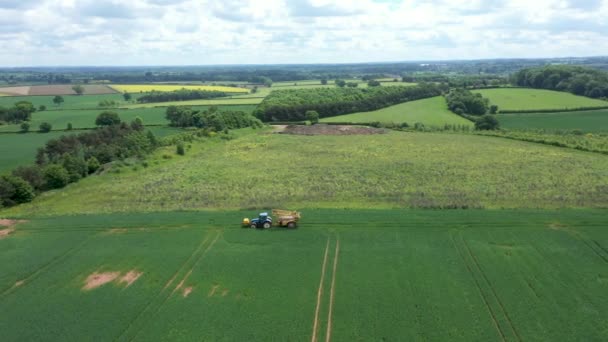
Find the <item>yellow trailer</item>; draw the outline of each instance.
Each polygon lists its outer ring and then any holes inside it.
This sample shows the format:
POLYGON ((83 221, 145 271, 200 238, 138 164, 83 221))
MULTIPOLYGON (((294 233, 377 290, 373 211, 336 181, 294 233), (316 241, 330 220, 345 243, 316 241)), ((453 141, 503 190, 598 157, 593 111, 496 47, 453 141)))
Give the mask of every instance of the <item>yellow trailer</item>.
POLYGON ((297 211, 284 210, 278 209, 273 209, 272 214, 276 219, 276 223, 278 226, 290 228, 296 228, 301 217, 301 213, 297 211))

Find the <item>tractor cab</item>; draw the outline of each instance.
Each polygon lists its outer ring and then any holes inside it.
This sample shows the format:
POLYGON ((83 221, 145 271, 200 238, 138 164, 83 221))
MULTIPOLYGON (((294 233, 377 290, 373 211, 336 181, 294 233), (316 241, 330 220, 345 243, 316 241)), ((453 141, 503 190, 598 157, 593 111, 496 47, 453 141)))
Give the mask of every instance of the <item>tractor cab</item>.
POLYGON ((272 224, 272 218, 265 212, 261 213, 260 213, 258 218, 250 220, 249 224, 251 228, 261 228, 266 229, 271 228, 272 224))

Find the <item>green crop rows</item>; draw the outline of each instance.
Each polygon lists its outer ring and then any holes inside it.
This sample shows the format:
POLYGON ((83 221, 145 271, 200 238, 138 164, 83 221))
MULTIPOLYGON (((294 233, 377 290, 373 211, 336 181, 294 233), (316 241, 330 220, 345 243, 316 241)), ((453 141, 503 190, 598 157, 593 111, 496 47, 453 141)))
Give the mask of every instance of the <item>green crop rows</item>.
POLYGON ((575 95, 569 93, 547 90, 520 88, 504 88, 500 89, 495 89, 475 90, 474 93, 479 93, 490 100, 491 104, 497 105, 500 110, 525 110, 562 109, 568 109, 586 107, 603 107, 608 106, 608 102, 575 95))
POLYGON ((598 110, 594 111, 569 112, 555 113, 536 113, 514 114, 503 114, 498 117, 501 127, 509 129, 534 129, 557 130, 579 130, 583 132, 604 132, 608 131, 608 110, 598 110))
POLYGON ((608 243, 607 216, 600 210, 527 211, 303 210, 304 218, 300 229, 262 231, 239 228, 238 221, 253 212, 192 212, 145 214, 92 215, 35 219, 17 226, 15 232, 0 241, 0 312, 7 313, 0 320, 3 339, 11 341, 150 340, 311 340, 314 329, 317 340, 357 340, 448 340, 452 341, 603 340, 607 335, 608 295, 608 243), (97 272, 142 273, 131 285, 114 280, 89 290, 83 289, 89 276, 97 272))

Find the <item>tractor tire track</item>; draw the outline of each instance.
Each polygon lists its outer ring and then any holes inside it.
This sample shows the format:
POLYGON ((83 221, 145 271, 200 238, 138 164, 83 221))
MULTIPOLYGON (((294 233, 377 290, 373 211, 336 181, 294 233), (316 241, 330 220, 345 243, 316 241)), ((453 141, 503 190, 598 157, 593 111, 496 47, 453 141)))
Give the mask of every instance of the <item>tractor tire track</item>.
POLYGON ((522 341, 521 337, 515 328, 513 323, 511 319, 502 302, 498 296, 494 288, 483 270, 479 264, 476 256, 472 252, 469 246, 462 236, 460 236, 463 243, 477 268, 489 287, 493 295, 498 303, 514 334, 517 337, 518 341, 522 341))
POLYGON ((328 234, 327 241, 321 271, 321 275, 318 289, 317 294, 317 300, 313 324, 311 342, 317 342, 317 333, 319 321, 319 315, 320 309, 323 290, 323 287, 329 250, 330 238, 328 234))
POLYGON ((453 244, 455 249, 457 250, 458 254, 465 265, 478 290, 479 293, 488 311, 496 329, 500 336, 502 341, 504 342, 506 341, 506 337, 499 324, 495 314, 488 301, 477 279, 474 275, 474 273, 469 264, 466 260, 465 256, 461 250, 457 245, 456 241, 454 239, 453 235, 450 235, 453 244))
MULTIPOLYGON (((221 230, 217 234, 213 240, 198 257, 188 272, 180 282, 169 295, 165 297, 163 301, 158 306, 151 315, 151 318, 155 317, 159 313, 163 307, 176 291, 178 291, 190 276, 193 272, 194 268, 198 265, 200 261, 204 259, 205 255, 211 250, 219 238, 222 234, 221 230)), ((139 335, 145 326, 144 324, 129 341, 135 340, 139 335)))
POLYGON ((327 324, 326 337, 326 342, 330 342, 331 338, 332 322, 332 318, 334 301, 335 285, 336 272, 338 263, 338 259, 340 246, 340 241, 339 236, 337 238, 335 251, 334 254, 334 260, 332 273, 332 277, 330 291, 329 305, 328 314, 327 324))
POLYGON ((54 266, 62 262, 69 257, 74 254, 78 251, 90 240, 99 234, 92 234, 87 237, 81 242, 66 251, 62 254, 54 258, 33 272, 23 279, 19 280, 23 285, 13 285, 0 293, 0 299, 12 293, 17 290, 26 286, 34 279, 38 277, 38 276, 54 266))
POLYGON ((212 234, 208 232, 205 232, 204 237, 201 242, 194 250, 191 254, 180 266, 169 281, 146 305, 129 323, 125 329, 118 336, 115 341, 121 340, 129 331, 133 326, 144 314, 148 312, 157 299, 161 298, 161 297, 165 291, 169 287, 190 261, 194 259, 198 253, 202 250, 205 244, 210 238, 212 234))

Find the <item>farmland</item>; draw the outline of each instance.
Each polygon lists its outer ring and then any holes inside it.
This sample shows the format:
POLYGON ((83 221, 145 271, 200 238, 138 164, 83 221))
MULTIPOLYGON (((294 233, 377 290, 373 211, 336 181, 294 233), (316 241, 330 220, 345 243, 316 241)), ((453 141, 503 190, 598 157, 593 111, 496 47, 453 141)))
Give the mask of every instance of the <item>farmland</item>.
POLYGON ((608 102, 556 91, 524 88, 507 88, 503 89, 495 89, 475 90, 474 92, 479 93, 490 100, 491 103, 498 106, 500 110, 524 110, 528 111, 541 110, 547 110, 574 109, 584 107, 603 107, 608 106, 608 102))
POLYGON ((218 91, 228 93, 248 93, 250 90, 243 88, 221 86, 199 85, 178 85, 156 84, 131 84, 133 85, 125 84, 121 84, 119 85, 115 84, 110 86, 118 92, 138 93, 156 91, 165 91, 165 92, 178 90, 182 89, 193 90, 214 91, 218 91))
POLYGON ((15 227, 15 231, 0 241, 0 289, 0 311, 12 313, 0 319, 0 327, 6 340, 139 340, 311 340, 371 340, 382 335, 386 340, 415 339, 464 341, 479 340, 602 340, 607 331, 608 300, 606 268, 608 233, 604 228, 608 223, 603 211, 585 210, 539 211, 528 210, 498 211, 340 210, 305 210, 306 226, 292 231, 272 230, 268 231, 242 230, 236 223, 253 212, 173 212, 150 214, 123 214, 34 218, 15 227), (96 274, 105 276, 93 286, 89 277, 96 274))
POLYGON ((608 131, 608 110, 596 110, 592 111, 549 113, 536 113, 514 114, 503 114, 498 117, 502 127, 509 129, 535 129, 558 130, 579 130, 583 132, 604 132, 608 131))
POLYGON ((520 208, 608 207, 608 193, 604 188, 608 180, 608 158, 602 155, 493 137, 439 133, 408 133, 396 132, 380 135, 352 136, 299 136, 271 134, 267 132, 245 129, 231 142, 216 138, 194 141, 184 157, 174 156, 174 146, 162 149, 149 158, 149 167, 135 171, 128 168, 121 169, 119 174, 111 173, 88 178, 61 191, 42 194, 34 202, 5 210, 5 215, 93 213, 97 212, 219 209, 260 208, 279 206, 304 207, 311 204, 326 208, 382 208, 405 207, 439 208, 443 207, 520 208), (286 191, 277 192, 274 187, 259 187, 253 192, 243 192, 257 184, 280 184, 286 191))
MULTIPOLYGON (((35 85, 33 86, 5 87, 0 87, 0 94, 11 96, 39 96, 44 95, 48 96, 61 95, 76 95, 76 92, 72 89, 73 85, 35 85)), ((104 85, 85 85, 81 85, 84 94, 96 95, 117 93, 114 89, 104 85)))
POLYGON ((427 126, 460 125, 472 126, 472 122, 457 115, 448 110, 445 100, 442 96, 432 98, 408 102, 393 106, 370 112, 366 112, 344 115, 322 119, 321 122, 342 122, 367 123, 375 121, 385 123, 407 123, 410 125, 417 123, 421 123, 427 126))

